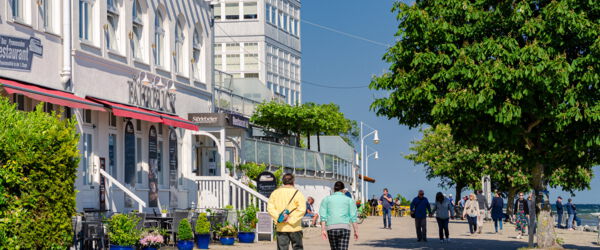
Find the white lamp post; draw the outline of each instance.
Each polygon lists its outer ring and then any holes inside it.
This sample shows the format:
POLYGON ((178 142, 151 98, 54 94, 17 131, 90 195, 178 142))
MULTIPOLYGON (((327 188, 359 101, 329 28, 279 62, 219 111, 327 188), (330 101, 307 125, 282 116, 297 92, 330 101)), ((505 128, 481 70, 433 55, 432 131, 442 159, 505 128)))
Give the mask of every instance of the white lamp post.
POLYGON ((377 145, 380 141, 378 135, 378 130, 375 129, 361 121, 360 124, 360 136, 361 150, 360 148, 361 153, 360 157, 361 167, 361 200, 364 204, 365 200, 365 180, 364 182, 365 174, 365 168, 364 161, 365 163, 364 146, 364 140, 371 135, 375 135, 373 137, 373 143, 377 145), (366 127, 373 130, 365 135, 363 129, 365 127, 366 127))
MULTIPOLYGON (((366 176, 369 176, 369 158, 373 156, 373 157, 376 161, 379 157, 378 154, 378 151, 376 151, 370 154, 367 152, 369 152, 369 148, 370 147, 366 146, 367 157, 365 158, 366 164, 365 163, 366 169, 366 176)), ((368 185, 370 184, 366 183, 365 182, 366 198, 368 199, 369 190, 368 185)))

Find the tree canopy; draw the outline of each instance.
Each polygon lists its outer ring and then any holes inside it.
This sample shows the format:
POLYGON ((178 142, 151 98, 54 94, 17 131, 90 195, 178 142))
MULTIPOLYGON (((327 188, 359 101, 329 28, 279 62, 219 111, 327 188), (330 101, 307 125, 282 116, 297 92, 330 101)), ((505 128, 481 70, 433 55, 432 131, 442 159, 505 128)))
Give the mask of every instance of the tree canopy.
POLYGON ((486 152, 509 151, 522 159, 520 171, 531 174, 534 190, 541 191, 549 185, 571 190, 589 187, 593 167, 600 162, 600 6, 596 1, 551 0, 525 1, 452 0, 440 1, 418 0, 411 6, 398 2, 392 7, 399 21, 396 44, 389 48, 383 59, 390 64, 389 72, 374 78, 370 85, 370 89, 386 91, 388 95, 375 100, 371 107, 378 115, 396 119, 402 124, 414 127, 424 124, 432 125, 449 124, 454 138, 460 144, 475 146, 486 152))

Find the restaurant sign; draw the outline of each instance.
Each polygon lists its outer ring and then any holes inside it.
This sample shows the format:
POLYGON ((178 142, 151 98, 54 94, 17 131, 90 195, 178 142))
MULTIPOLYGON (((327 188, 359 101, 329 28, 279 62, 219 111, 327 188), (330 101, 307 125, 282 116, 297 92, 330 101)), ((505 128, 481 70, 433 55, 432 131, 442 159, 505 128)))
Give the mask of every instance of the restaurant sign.
POLYGON ((193 122, 202 127, 223 127, 228 126, 242 128, 246 129, 249 128, 249 119, 245 117, 239 115, 222 113, 191 113, 188 115, 188 119, 193 122))
POLYGON ((26 38, 20 38, 2 35, 0 35, 0 68, 5 68, 19 70, 31 70, 32 61, 33 55, 39 56, 43 56, 43 47, 40 39, 34 37, 26 38))
POLYGON ((146 73, 142 72, 138 75, 134 75, 132 81, 128 81, 129 87, 129 103, 143 108, 170 113, 176 113, 175 106, 176 96, 175 92, 170 91, 169 89, 174 83, 170 80, 166 82, 160 77, 151 76, 146 73))

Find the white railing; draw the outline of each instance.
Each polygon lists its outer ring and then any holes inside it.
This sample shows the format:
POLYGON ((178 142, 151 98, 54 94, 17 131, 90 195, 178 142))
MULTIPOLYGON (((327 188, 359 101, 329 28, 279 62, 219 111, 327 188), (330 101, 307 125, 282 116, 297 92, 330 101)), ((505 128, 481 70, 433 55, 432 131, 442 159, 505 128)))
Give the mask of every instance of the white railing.
POLYGON ((196 181, 198 190, 198 207, 213 209, 223 208, 228 205, 232 205, 235 210, 242 210, 253 204, 259 207, 259 211, 265 212, 267 209, 268 198, 235 179, 229 176, 198 176, 193 178, 196 181))
MULTIPOLYGON (((123 191, 123 192, 134 200, 138 203, 138 211, 142 212, 143 208, 147 206, 145 202, 131 191, 114 178, 104 170, 100 169, 99 171, 102 176, 106 178, 107 182, 106 191, 106 195, 111 198, 110 201, 113 197, 110 193, 111 188, 113 185, 117 187, 123 191)), ((116 212, 114 202, 112 202, 114 203, 110 206, 112 210, 116 212)), ((107 202, 110 200, 106 198, 107 202)))

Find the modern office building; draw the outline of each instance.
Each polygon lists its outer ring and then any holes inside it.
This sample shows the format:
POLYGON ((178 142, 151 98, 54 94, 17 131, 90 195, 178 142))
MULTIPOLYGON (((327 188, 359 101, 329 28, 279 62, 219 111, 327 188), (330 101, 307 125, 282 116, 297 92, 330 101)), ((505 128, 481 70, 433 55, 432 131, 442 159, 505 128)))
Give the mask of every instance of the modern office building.
MULTIPOLYGON (((231 74, 235 78, 256 78, 271 90, 276 97, 285 101, 290 104, 300 104, 302 99, 301 76, 301 63, 300 14, 301 4, 299 0, 212 0, 215 25, 214 30, 215 34, 214 55, 215 69, 231 74)), ((246 93, 238 93, 242 96, 246 93)))

